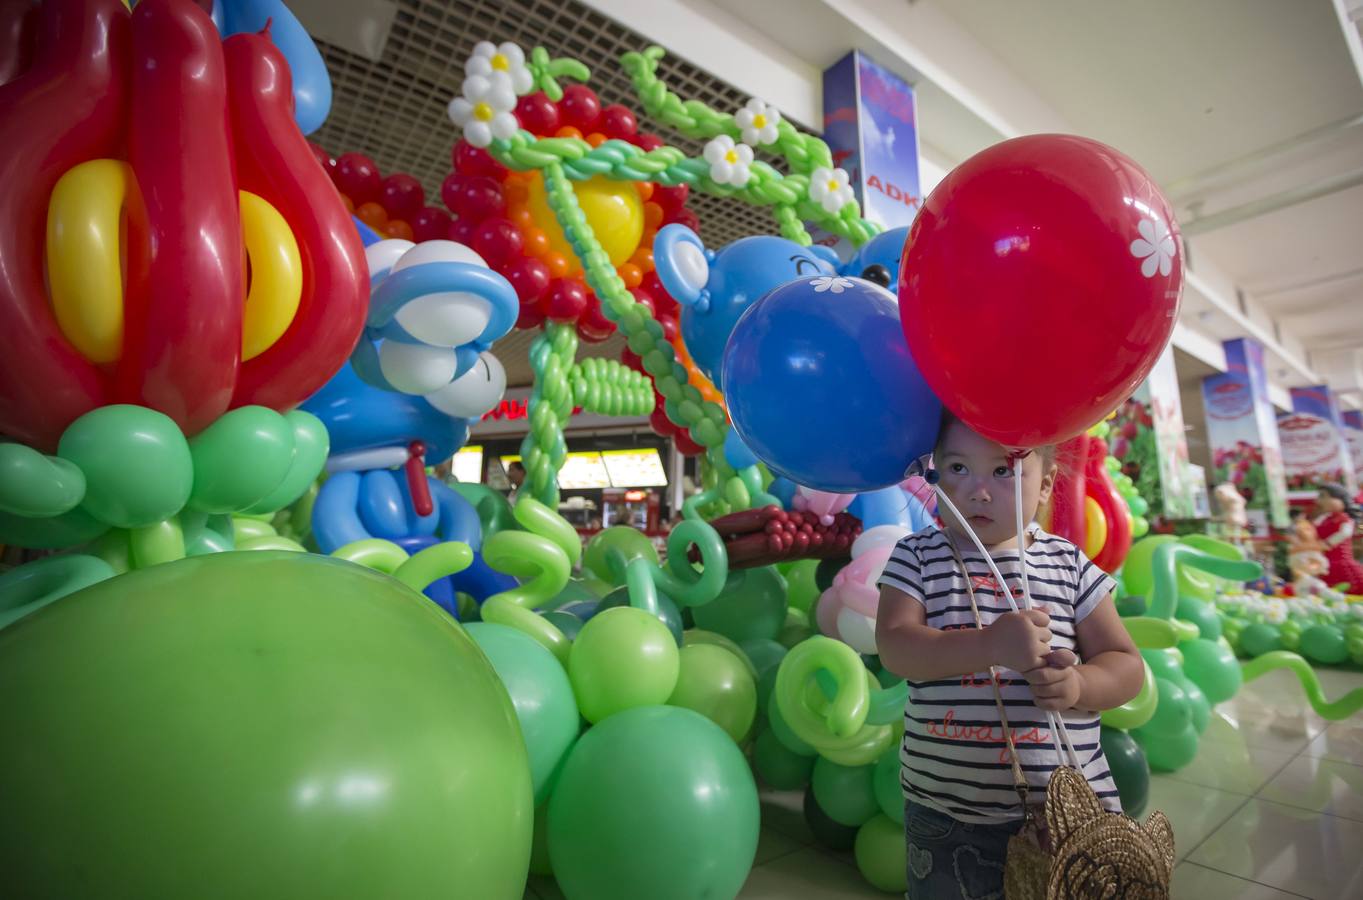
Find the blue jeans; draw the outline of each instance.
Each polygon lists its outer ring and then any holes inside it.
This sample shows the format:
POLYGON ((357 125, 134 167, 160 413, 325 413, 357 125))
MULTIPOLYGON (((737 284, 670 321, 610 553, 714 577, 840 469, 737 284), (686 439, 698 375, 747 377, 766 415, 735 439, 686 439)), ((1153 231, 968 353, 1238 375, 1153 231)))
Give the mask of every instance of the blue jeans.
POLYGON ((968 824, 912 801, 906 801, 905 810, 908 898, 912 900, 1003 900, 1004 863, 1009 839, 1021 829, 1024 820, 996 825, 968 824))

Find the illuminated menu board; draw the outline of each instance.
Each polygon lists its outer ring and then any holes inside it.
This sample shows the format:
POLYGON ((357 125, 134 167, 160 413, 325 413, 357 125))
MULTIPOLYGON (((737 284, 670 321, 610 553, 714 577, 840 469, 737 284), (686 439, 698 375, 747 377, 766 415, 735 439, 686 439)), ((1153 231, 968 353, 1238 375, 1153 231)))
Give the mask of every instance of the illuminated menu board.
POLYGON ((459 450, 453 457, 453 474, 457 481, 465 483, 478 483, 482 481, 484 456, 482 446, 468 446, 459 450))
POLYGON ((563 489, 585 489, 604 488, 612 486, 611 477, 602 461, 602 454, 597 452, 577 452, 567 454, 563 465, 558 474, 558 486, 563 489))
POLYGON ((603 451, 600 455, 608 472, 611 485, 617 488, 652 487, 668 485, 667 475, 657 450, 653 448, 642 449, 603 451))

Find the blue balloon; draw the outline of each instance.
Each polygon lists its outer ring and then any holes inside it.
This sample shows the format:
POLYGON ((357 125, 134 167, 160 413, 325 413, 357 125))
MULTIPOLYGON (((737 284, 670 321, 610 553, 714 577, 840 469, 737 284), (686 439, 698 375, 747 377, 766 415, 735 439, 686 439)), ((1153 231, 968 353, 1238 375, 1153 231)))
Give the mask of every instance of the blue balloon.
POLYGON ((792 509, 792 502, 798 488, 796 484, 787 478, 777 476, 767 488, 767 492, 778 499, 786 510, 792 509))
POLYGON ((908 236, 909 226, 904 226, 880 233, 858 249, 857 253, 838 270, 844 274, 855 277, 861 277, 867 268, 873 265, 881 265, 890 277, 890 289, 895 290, 902 254, 908 236))
POLYGON ((874 490, 899 483, 912 462, 931 451, 939 428, 941 405, 923 379, 903 337, 896 299, 890 292, 859 278, 804 278, 776 288, 752 305, 736 324, 723 355, 725 394, 733 424, 749 448, 776 473, 812 489, 849 493, 874 490))
POLYGON ((314 539, 322 553, 329 554, 347 544, 372 537, 361 521, 358 510, 360 490, 362 476, 357 472, 340 472, 333 475, 322 484, 314 503, 311 524, 314 539))
POLYGON ((366 247, 385 239, 357 217, 352 216, 352 220, 362 240, 362 244, 366 247))
POLYGON ((729 429, 725 437, 724 452, 725 458, 729 465, 738 470, 757 464, 758 460, 752 453, 735 430, 729 429))
POLYGON ((398 445, 405 446, 416 439, 427 445, 427 459, 439 461, 449 458, 467 441, 469 424, 465 419, 452 418, 434 407, 422 397, 385 391, 366 383, 347 363, 327 384, 302 404, 302 408, 321 419, 331 437, 331 454, 335 456, 353 451, 398 445))
POLYGON ((455 591, 469 595, 480 604, 490 596, 516 587, 519 583, 514 577, 491 568, 484 560, 480 552, 475 552, 473 562, 469 567, 454 575, 449 579, 455 591))
POLYGON ((860 494, 849 506, 847 511, 861 520, 864 529, 885 525, 895 525, 907 528, 911 527, 911 515, 909 507, 909 499, 905 492, 896 485, 860 494))
POLYGON ((315 132, 326 120, 332 101, 332 88, 327 69, 319 51, 306 30, 281 0, 219 0, 214 5, 214 17, 224 38, 237 33, 262 31, 269 21, 269 37, 287 61, 291 74, 295 121, 304 135, 315 132))
MULTIPOLYGON (((426 587, 422 592, 453 617, 459 619, 456 591, 450 577, 438 579, 426 587)), ((410 536, 393 539, 395 543, 410 555, 414 555, 440 542, 430 536, 410 536)))

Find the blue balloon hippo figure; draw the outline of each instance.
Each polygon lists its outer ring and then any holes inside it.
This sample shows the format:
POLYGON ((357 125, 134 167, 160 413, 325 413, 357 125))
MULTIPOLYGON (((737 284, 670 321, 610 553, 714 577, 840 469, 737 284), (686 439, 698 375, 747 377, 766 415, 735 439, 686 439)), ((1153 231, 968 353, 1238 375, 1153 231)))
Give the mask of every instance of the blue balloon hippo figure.
POLYGON ((903 226, 880 233, 866 243, 846 262, 838 268, 841 275, 864 278, 895 293, 902 255, 910 227, 903 226))
POLYGON ((706 248, 698 235, 685 225, 671 224, 658 231, 653 247, 656 271, 665 288, 681 307, 680 331, 693 361, 721 391, 721 361, 727 340, 740 316, 749 306, 772 289, 794 279, 816 275, 836 275, 837 257, 830 248, 815 246, 805 247, 782 237, 763 235, 741 238, 715 251, 706 248))

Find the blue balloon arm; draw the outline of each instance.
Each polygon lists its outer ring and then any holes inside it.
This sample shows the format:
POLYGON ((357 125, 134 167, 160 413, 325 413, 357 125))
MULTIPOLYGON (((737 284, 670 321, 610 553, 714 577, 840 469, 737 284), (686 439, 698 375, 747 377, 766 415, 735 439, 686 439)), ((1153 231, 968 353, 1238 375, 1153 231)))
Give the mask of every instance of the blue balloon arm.
POLYGON ((447 485, 433 478, 428 478, 433 501, 439 518, 436 533, 445 541, 460 541, 467 544, 475 551, 480 551, 482 542, 481 524, 476 509, 466 499, 447 485))
POLYGON ((330 477, 321 487, 313 507, 312 524, 313 535, 321 552, 327 555, 347 544, 372 537, 360 521, 358 510, 361 476, 355 472, 341 472, 330 477))
POLYGON ((406 480, 385 469, 365 471, 362 476, 358 505, 361 523, 371 536, 391 541, 412 533, 408 526, 407 510, 409 505, 398 483, 406 480))

